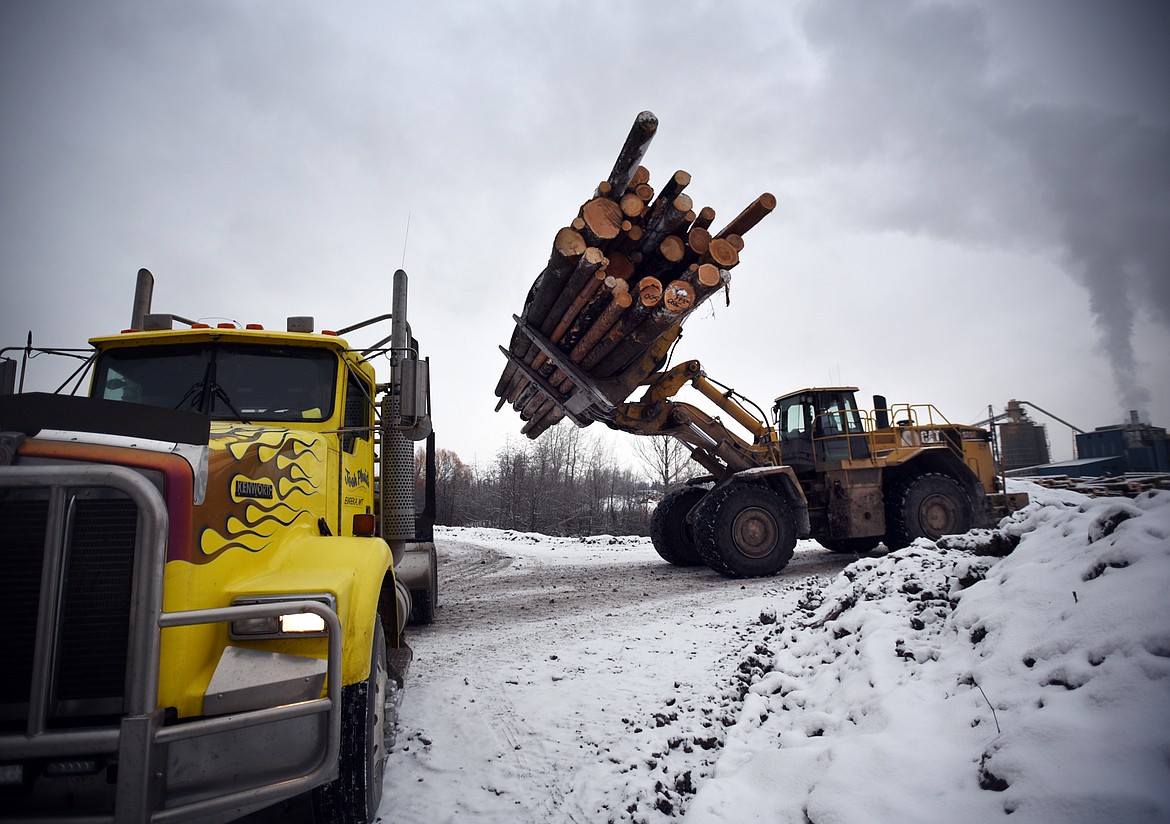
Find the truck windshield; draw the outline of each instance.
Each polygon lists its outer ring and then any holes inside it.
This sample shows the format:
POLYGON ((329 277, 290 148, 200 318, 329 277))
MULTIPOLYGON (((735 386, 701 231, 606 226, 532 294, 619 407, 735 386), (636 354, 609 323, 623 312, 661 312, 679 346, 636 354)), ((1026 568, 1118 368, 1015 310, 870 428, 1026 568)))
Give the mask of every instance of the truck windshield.
POLYGON ((92 395, 97 398, 126 401, 161 407, 202 412, 215 419, 253 421, 322 421, 331 416, 334 402, 337 360, 332 352, 311 348, 209 343, 203 344, 108 349, 101 354, 96 365, 92 395))

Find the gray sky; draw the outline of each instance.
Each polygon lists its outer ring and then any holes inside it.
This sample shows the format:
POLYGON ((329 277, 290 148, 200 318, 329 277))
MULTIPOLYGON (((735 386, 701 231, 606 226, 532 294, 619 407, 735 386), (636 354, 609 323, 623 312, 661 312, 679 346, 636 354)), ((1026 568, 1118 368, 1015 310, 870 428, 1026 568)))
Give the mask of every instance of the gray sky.
MULTIPOLYGON (((336 328, 389 310, 391 272, 403 264, 411 277, 410 321, 432 363, 439 445, 485 463, 521 424, 513 411, 492 412, 512 318, 547 259, 553 237, 607 174, 636 113, 651 109, 661 123, 644 161, 656 183, 685 168, 694 202, 717 209, 716 229, 764 190, 780 200, 776 212, 748 234, 728 306, 713 300, 689 320, 674 359, 700 358, 709 374, 767 406, 776 395, 805 386, 847 382, 897 402, 933 402, 952 421, 973 422, 1011 398, 1028 399, 1085 429, 1118 422, 1131 407, 1170 427, 1170 5, 1134 0, 997 0, 993 2, 535 2, 57 2, 9 0, 0 5, 0 206, 2 210, 0 342, 71 346, 128 324, 135 271, 144 265, 156 274, 155 310, 283 327, 286 315, 314 314, 319 328, 336 328)), ((1069 457, 1070 431, 1049 421, 1054 454, 1069 457)))

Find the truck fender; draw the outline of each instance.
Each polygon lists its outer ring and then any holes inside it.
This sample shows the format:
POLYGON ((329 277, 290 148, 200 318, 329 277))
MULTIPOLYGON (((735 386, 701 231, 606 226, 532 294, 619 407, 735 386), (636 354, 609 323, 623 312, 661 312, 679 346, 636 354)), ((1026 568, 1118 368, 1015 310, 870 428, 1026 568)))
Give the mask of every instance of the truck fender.
MULTIPOLYGON (((233 582, 232 590, 240 594, 271 594, 328 591, 336 597, 338 616, 342 624, 344 658, 342 677, 343 685, 363 682, 369 675, 371 645, 384 580, 393 580, 392 556, 388 544, 379 538, 305 535, 285 545, 279 567, 254 580, 243 579, 233 582)), ((387 624, 391 626, 397 616, 387 615, 387 624)))

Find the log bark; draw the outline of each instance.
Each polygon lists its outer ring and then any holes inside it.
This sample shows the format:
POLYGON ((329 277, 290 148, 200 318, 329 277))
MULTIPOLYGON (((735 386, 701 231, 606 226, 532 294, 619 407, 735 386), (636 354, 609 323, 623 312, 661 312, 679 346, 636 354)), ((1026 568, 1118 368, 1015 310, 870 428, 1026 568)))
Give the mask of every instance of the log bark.
POLYGON ((647 292, 640 289, 638 298, 628 310, 623 313, 620 319, 599 341, 583 359, 581 365, 587 373, 593 374, 599 363, 603 360, 624 340, 645 321, 659 304, 661 297, 661 284, 657 284, 657 297, 652 302, 647 300, 647 292))
POLYGON ((644 224, 645 232, 641 241, 638 246, 638 251, 645 255, 653 251, 662 241, 669 234, 675 233, 683 228, 685 217, 691 206, 691 198, 684 193, 679 195, 661 210, 655 219, 644 224))
MULTIPOLYGON (((555 342, 557 328, 564 320, 571 306, 578 304, 582 306, 598 285, 594 276, 604 263, 606 259, 598 248, 590 247, 582 254, 564 286, 542 321, 538 322, 531 317, 527 318, 529 323, 555 342), (583 290, 587 290, 589 294, 582 297, 583 290)), ((527 386, 527 378, 514 369, 511 381, 505 395, 515 405, 520 394, 527 386)), ((543 365, 547 358, 531 343, 525 353, 516 353, 536 368, 543 365)), ((570 324, 576 312, 568 316, 570 324)))
POLYGON ((696 227, 704 229, 709 229, 712 224, 716 214, 714 209, 708 206, 704 206, 698 213, 692 224, 692 228, 696 227))
POLYGON ((607 259, 598 247, 589 247, 581 257, 562 291, 550 309, 544 321, 539 328, 546 337, 550 336, 570 305, 588 283, 593 280, 597 271, 607 259))
MULTIPOLYGON (((559 343, 578 322, 581 314, 590 303, 594 301, 603 284, 603 280, 597 277, 593 277, 588 280, 566 309, 558 323, 548 335, 549 340, 554 343, 559 343)), ((532 362, 533 368, 541 368, 548 357, 541 351, 532 362)))
POLYGON ((545 269, 537 278, 532 287, 531 298, 522 314, 530 323, 538 325, 542 322, 560 294, 582 255, 587 251, 587 246, 580 232, 568 227, 559 230, 555 237, 548 264, 545 269))
MULTIPOLYGON (((569 359, 575 364, 580 364, 587 355, 614 326, 619 320, 625 311, 633 305, 633 300, 628 292, 616 292, 611 295, 608 303, 601 314, 597 317, 586 333, 575 343, 569 354, 569 359)), ((572 382, 559 369, 550 377, 550 383, 559 388, 562 393, 567 393, 572 387, 572 382)))
MULTIPOLYGON (((679 170, 674 173, 662 187, 650 208, 647 222, 653 222, 657 221, 663 210, 669 205, 673 203, 691 181, 691 176, 687 171, 679 170)), ((689 211, 689 206, 682 211, 689 211)))
MULTIPOLYGON (((582 235, 570 227, 564 227, 556 233, 547 266, 533 283, 521 314, 529 323, 540 324, 559 295, 579 259, 587 249, 582 235)), ((518 378, 516 366, 509 361, 496 387, 497 397, 506 398, 518 378)), ((515 356, 530 360, 533 356, 528 338, 516 329, 508 346, 515 356)))
POLYGON ((723 238, 731 234, 743 235, 774 210, 777 204, 775 196, 767 192, 760 195, 757 199, 747 206, 744 210, 715 236, 723 238))
POLYGON ((658 125, 658 118, 651 111, 643 111, 637 115, 610 174, 607 179, 613 192, 624 193, 627 187, 636 174, 647 149, 656 132, 658 125))

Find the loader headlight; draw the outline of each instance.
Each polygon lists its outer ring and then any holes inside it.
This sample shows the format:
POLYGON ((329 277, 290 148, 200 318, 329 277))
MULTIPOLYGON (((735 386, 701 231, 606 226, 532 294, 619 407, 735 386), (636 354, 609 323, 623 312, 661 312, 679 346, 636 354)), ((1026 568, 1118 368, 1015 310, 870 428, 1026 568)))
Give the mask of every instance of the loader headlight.
MULTIPOLYGON (((230 635, 232 639, 261 639, 318 637, 327 635, 324 618, 314 613, 292 611, 276 615, 237 618, 231 622, 230 635)), ((233 601, 232 606, 242 606, 304 601, 317 601, 328 605, 331 610, 336 611, 336 599, 330 593, 313 593, 309 594, 288 594, 240 597, 233 601)))

